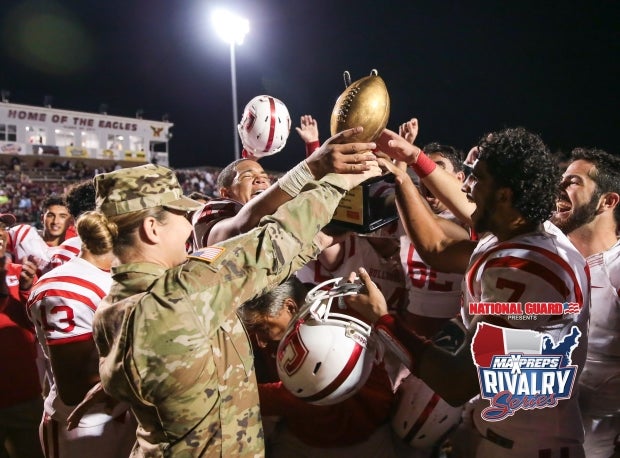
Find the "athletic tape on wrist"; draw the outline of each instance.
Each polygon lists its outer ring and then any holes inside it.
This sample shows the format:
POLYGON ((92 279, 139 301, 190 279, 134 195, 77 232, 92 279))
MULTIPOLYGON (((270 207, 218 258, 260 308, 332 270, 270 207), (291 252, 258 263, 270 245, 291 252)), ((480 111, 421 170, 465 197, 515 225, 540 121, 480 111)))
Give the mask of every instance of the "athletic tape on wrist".
POLYGON ((288 172, 278 180, 278 186, 291 197, 294 197, 298 195, 306 184, 314 180, 314 178, 305 160, 304 160, 288 172))

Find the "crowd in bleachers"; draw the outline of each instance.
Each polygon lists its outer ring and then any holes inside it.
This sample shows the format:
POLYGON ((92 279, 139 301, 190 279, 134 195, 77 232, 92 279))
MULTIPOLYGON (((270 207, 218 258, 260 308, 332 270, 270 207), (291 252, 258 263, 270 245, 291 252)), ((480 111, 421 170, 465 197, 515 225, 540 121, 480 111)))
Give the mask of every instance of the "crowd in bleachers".
MULTIPOLYGON (((47 196, 55 194, 62 194, 67 185, 85 179, 90 178, 99 173, 108 172, 123 166, 115 162, 95 164, 88 164, 80 159, 68 158, 61 160, 53 159, 47 163, 39 157, 32 158, 6 155, 0 158, 0 175, 3 185, 0 189, 0 213, 10 213, 15 215, 18 222, 29 223, 40 227, 41 215, 41 203, 47 196)), ((196 191, 210 198, 217 196, 216 181, 221 168, 215 167, 202 167, 191 169, 175 169, 186 196, 196 191)))

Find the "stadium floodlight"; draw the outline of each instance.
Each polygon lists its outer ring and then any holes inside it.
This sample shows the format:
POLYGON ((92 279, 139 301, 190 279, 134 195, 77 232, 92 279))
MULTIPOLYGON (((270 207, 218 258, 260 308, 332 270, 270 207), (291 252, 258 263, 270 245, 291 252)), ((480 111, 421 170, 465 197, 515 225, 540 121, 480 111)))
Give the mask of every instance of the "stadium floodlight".
POLYGON ((212 14, 212 22, 215 29, 218 34, 224 41, 230 45, 231 80, 232 92, 233 122, 233 128, 235 155, 235 160, 240 158, 239 138, 237 130, 238 116, 236 78, 235 46, 242 44, 245 37, 248 33, 250 29, 248 20, 233 13, 227 10, 217 9, 212 14))

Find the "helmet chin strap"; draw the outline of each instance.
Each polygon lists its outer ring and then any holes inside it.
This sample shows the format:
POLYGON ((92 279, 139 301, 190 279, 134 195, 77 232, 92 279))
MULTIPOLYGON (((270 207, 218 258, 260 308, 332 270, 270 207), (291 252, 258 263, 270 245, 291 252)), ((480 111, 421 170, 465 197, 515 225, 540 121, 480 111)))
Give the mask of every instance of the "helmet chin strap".
POLYGON ((243 148, 241 153, 241 157, 244 159, 248 159, 257 161, 258 159, 250 152, 243 148))

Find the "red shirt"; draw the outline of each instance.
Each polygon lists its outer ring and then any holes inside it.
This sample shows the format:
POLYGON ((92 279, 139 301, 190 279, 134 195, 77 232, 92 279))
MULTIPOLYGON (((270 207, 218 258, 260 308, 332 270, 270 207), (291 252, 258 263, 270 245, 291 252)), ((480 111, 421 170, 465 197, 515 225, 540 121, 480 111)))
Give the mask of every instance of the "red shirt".
POLYGON ((36 363, 37 352, 35 344, 36 340, 32 324, 27 318, 25 304, 30 291, 19 291, 19 278, 22 268, 21 264, 14 264, 7 261, 5 267, 7 272, 6 280, 10 295, 0 301, 0 408, 5 408, 40 397, 42 393, 36 363))

